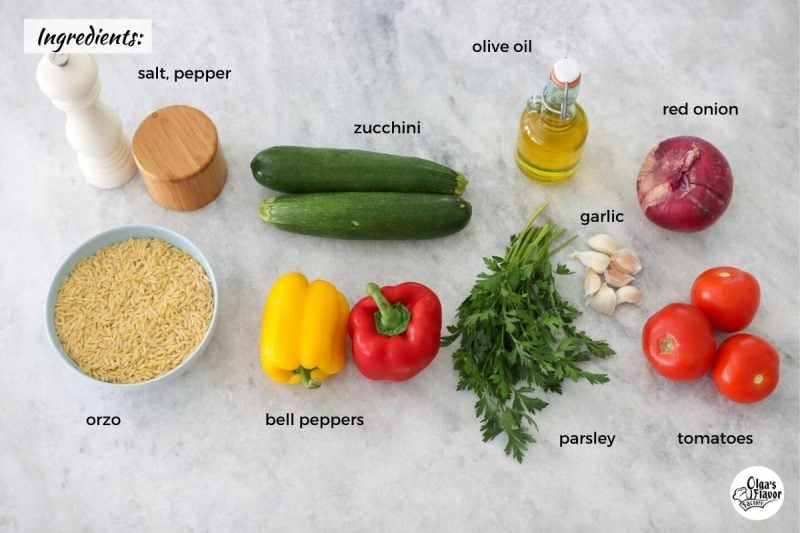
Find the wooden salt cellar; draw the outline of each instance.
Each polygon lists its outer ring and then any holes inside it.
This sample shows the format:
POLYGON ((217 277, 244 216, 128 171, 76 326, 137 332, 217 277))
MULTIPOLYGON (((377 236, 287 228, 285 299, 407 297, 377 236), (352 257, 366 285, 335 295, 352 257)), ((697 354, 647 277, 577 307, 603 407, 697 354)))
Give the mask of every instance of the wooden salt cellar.
POLYGON ((183 105, 175 105, 160 109, 150 114, 139 126, 133 138, 132 149, 134 158, 150 194, 157 203, 169 209, 180 211, 195 210, 209 203, 217 197, 226 182, 227 168, 219 143, 216 129, 212 121, 198 109, 183 105))

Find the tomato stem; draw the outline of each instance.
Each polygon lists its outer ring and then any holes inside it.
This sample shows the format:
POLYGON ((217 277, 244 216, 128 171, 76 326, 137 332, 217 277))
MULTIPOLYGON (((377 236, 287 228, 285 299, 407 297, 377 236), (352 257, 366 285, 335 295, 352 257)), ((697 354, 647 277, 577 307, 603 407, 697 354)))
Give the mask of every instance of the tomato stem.
POLYGON ((671 335, 665 335, 659 339, 659 349, 662 354, 672 354, 676 349, 678 344, 676 339, 671 335))

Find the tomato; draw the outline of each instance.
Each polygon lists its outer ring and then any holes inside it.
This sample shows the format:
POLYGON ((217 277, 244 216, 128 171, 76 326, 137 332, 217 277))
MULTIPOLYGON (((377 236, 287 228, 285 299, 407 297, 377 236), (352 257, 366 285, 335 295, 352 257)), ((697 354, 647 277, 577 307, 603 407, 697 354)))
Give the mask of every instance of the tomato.
POLYGON ((748 326, 754 317, 758 308, 760 300, 760 288, 758 282, 752 275, 736 268, 723 266, 707 270, 698 276, 693 285, 691 292, 691 302, 706 315, 714 328, 721 331, 730 332, 738 331, 748 326))
POLYGON ((708 319, 697 307, 682 303, 671 303, 650 317, 644 326, 642 338, 643 351, 651 365, 664 377, 675 380, 691 380, 698 379, 706 373, 712 364, 716 346, 713 331, 708 319))
POLYGON ((712 379, 721 393, 731 400, 742 403, 751 403, 759 401, 770 395, 776 389, 779 379, 779 355, 772 345, 763 339, 754 335, 746 334, 736 334, 725 340, 719 347, 711 372, 712 379))

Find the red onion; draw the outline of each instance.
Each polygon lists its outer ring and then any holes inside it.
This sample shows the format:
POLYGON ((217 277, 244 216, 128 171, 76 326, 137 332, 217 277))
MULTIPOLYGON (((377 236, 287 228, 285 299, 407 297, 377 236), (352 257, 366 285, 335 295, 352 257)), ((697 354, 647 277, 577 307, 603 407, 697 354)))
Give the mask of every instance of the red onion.
POLYGON ((728 206, 732 194, 733 178, 729 165, 722 153, 710 143, 697 137, 683 136, 663 140, 649 152, 640 169, 637 180, 637 190, 639 203, 646 216, 654 223, 669 230, 687 232, 699 231, 712 225, 722 214, 728 206))

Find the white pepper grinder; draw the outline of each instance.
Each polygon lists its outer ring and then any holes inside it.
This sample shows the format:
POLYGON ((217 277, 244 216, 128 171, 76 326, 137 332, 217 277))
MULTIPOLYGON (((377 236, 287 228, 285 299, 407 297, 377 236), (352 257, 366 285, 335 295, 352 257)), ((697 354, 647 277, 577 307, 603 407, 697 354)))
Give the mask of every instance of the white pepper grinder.
POLYGON ((120 118, 116 111, 99 101, 100 87, 97 64, 91 55, 81 54, 54 53, 42 57, 38 64, 36 75, 38 84, 43 93, 50 98, 54 105, 66 113, 66 138, 77 154, 80 169, 89 183, 100 188, 113 188, 123 185, 135 175, 136 168, 131 152, 129 139, 124 135, 120 118))

